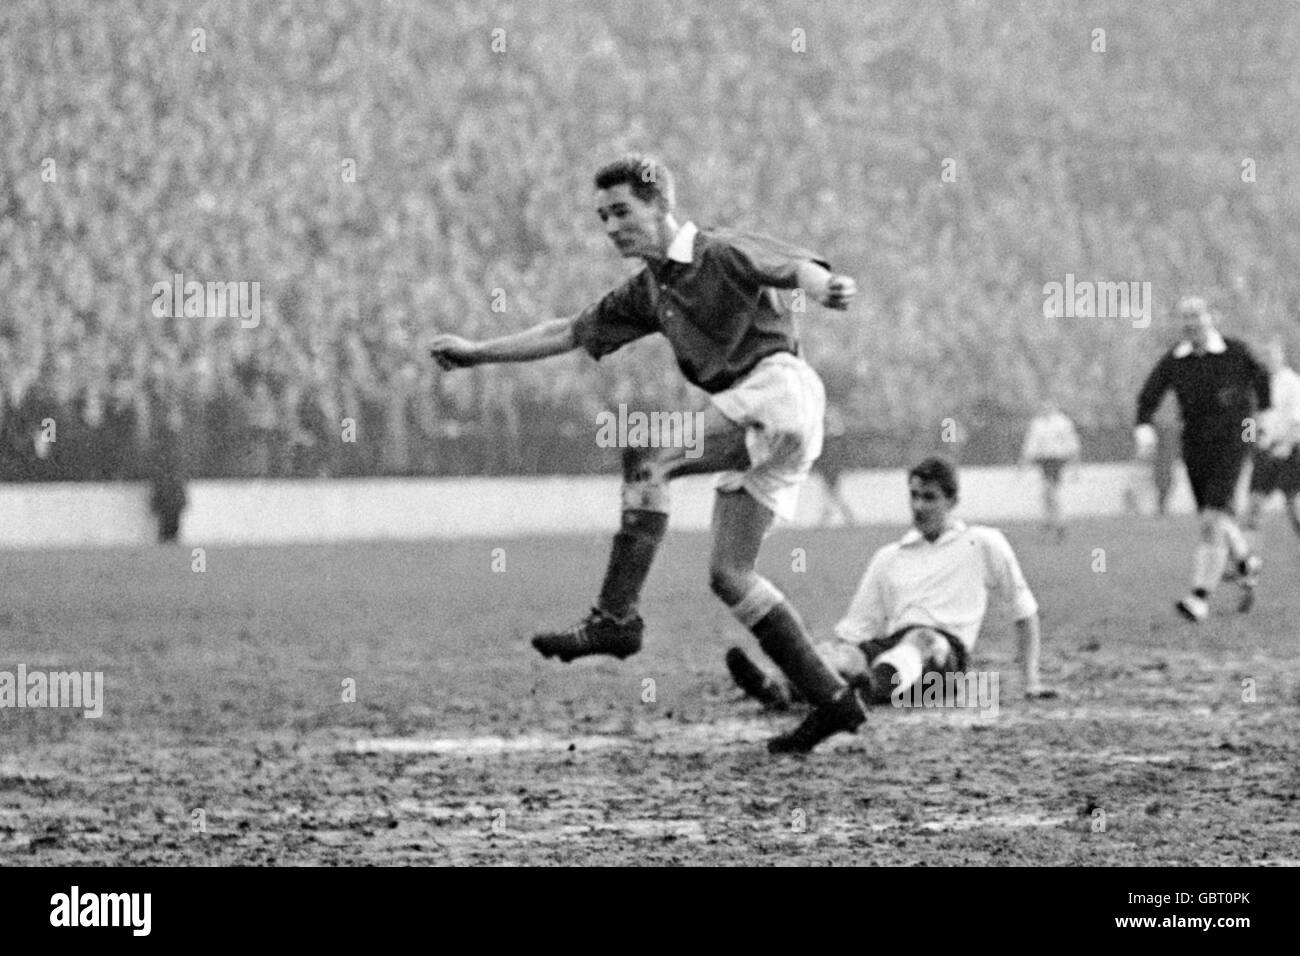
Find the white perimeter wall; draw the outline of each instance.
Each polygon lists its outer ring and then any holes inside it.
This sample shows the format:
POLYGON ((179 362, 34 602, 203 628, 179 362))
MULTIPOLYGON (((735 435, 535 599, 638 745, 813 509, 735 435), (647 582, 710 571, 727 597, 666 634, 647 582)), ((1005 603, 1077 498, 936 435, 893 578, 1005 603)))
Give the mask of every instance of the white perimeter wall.
MULTIPOLYGON (((514 536, 612 530, 618 525, 619 485, 617 477, 545 477, 525 478, 304 480, 284 481, 194 481, 188 486, 189 502, 182 521, 181 541, 193 545, 514 536)), ((156 539, 156 523, 149 510, 146 484, 0 484, 0 548, 41 548, 147 544, 156 539)), ((1018 473, 1014 467, 962 468, 961 517, 988 522, 1031 520, 1039 516, 1040 480, 1036 472, 1018 473)), ((1062 493, 1067 515, 1122 515, 1125 486, 1134 479, 1144 495, 1144 511, 1152 508, 1153 493, 1130 463, 1083 465, 1076 480, 1067 479, 1062 493)), ((843 480, 845 494, 862 523, 908 524, 904 469, 847 473, 843 480)), ((712 499, 712 479, 696 477, 673 483, 672 528, 707 530, 712 499)), ((803 489, 797 525, 816 525, 823 501, 823 485, 816 477, 803 489)), ((1191 501, 1180 469, 1171 505, 1174 512, 1190 512, 1191 501)))

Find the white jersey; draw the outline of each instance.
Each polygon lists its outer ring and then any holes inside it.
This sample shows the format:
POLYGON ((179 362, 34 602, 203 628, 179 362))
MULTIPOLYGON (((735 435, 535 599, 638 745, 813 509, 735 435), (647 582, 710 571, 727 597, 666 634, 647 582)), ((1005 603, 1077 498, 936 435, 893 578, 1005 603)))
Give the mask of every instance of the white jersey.
POLYGON ((967 650, 972 650, 987 609, 990 592, 1008 603, 1017 621, 1037 613, 1038 605, 1028 586, 1010 544, 999 530, 956 521, 932 544, 913 528, 898 541, 882 547, 872 558, 844 619, 834 628, 838 638, 855 643, 888 635, 908 625, 927 625, 941 628, 959 639, 967 650))
POLYGON ((1280 442, 1293 443, 1300 442, 1300 375, 1289 367, 1284 366, 1270 376, 1271 406, 1276 439, 1280 442))
POLYGON ((1079 438, 1071 420, 1060 411, 1051 414, 1041 415, 1032 419, 1023 446, 1021 458, 1025 461, 1033 461, 1045 459, 1071 460, 1079 456, 1081 447, 1079 438))

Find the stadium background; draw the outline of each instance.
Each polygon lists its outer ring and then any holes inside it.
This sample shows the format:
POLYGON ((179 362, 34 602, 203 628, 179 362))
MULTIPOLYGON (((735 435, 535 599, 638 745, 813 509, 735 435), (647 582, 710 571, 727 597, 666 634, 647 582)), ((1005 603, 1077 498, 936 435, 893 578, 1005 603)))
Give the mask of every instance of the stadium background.
MULTIPOLYGON (((1188 287, 1206 293, 1247 340, 1279 328, 1296 341, 1297 6, 1292 3, 873 3, 601 3, 595 15, 562 3, 349 2, 0 2, 0 478, 136 479, 172 469, 192 477, 181 548, 149 545, 145 482, 22 483, 1 487, 0 565, 0 667, 103 673, 103 717, 52 707, 0 708, 0 873, 18 865, 561 864, 1300 865, 1300 646, 1295 639, 1300 550, 1280 515, 1264 519, 1265 580, 1252 612, 1237 613, 1230 587, 1199 629, 1176 618, 1196 519, 1077 512, 1130 452, 1133 393, 1171 331, 1118 320, 1045 321, 1040 288, 1063 278, 1152 281, 1159 311, 1188 287), (980 463, 1010 460, 1041 385, 1054 380, 1086 437, 1085 480, 1066 486, 1071 529, 1064 542, 1019 519, 1004 526, 1043 611, 1043 680, 1063 692, 1057 701, 1022 701, 1011 622, 995 607, 978 642, 976 666, 1004 678, 996 721, 956 710, 887 709, 805 761, 771 761, 761 744, 789 723, 741 700, 722 664, 726 647, 753 640, 707 589, 711 541, 683 486, 644 600, 652 636, 635 659, 554 665, 529 646, 531 634, 580 610, 601 578, 616 510, 618 471, 577 478, 522 475, 606 467, 590 436, 594 414, 625 401, 663 407, 685 397, 663 343, 644 342, 597 365, 580 356, 436 376, 425 352, 434 329, 482 335, 577 309, 626 274, 590 211, 590 171, 615 152, 653 146, 680 169, 683 208, 697 221, 761 228, 822 249, 863 288, 852 312, 806 314, 804 339, 868 462, 894 469, 846 476, 847 493, 899 508, 891 526, 776 528, 758 568, 795 602, 816 636, 831 636, 866 562, 906 521, 901 467, 953 417, 966 429, 962 514, 978 512, 980 463), (153 318, 152 286, 179 271, 195 281, 261 281, 263 321, 153 318), (372 506, 403 532, 480 517, 491 534, 447 540, 341 540, 372 506), (472 478, 271 481, 318 475, 474 474, 472 478), (535 514, 571 524, 564 535, 525 529, 535 514), (33 438, 45 417, 59 423, 54 445, 33 438), (338 440, 346 416, 358 420, 357 443, 338 440), (945 157, 957 160, 957 183, 938 178, 945 157), (1090 52, 1093 29, 1106 29, 1106 54, 1090 52)), ((998 505, 1036 505, 1025 483, 989 486, 998 505)), ((1110 908, 1063 895, 1071 929, 1110 908)))
POLYGON ((845 317, 813 308, 803 319, 805 345, 853 431, 863 466, 894 465, 937 441, 942 419, 956 415, 968 434, 964 462, 1010 461, 1038 394, 1056 383, 1094 461, 1126 456, 1135 387, 1170 335, 1162 314, 1174 294, 1195 288, 1223 309, 1226 331, 1251 339, 1292 326, 1300 308, 1297 163, 1296 7, 1282 2, 1179 3, 1180 16, 1123 2, 1069 3, 742 3, 706 8, 679 2, 608 2, 593 11, 562 3, 166 3, 7 1, 0 12, 0 480, 141 478, 163 463, 192 477, 551 473, 608 470, 610 457, 590 440, 595 413, 623 401, 674 407, 687 397, 663 342, 642 343, 597 365, 583 356, 439 377, 422 346, 435 329, 482 337, 578 310, 625 275, 587 207, 593 167, 625 148, 652 147, 679 170, 679 204, 695 221, 772 231, 821 250, 862 285, 860 304, 845 317), (1157 321, 1144 331, 1121 319, 1044 320, 1041 287, 1065 277, 1153 282, 1157 321), (254 330, 233 319, 154 319, 150 288, 179 271, 189 280, 261 281, 263 320, 254 330), (1061 61, 1062 43, 1089 47, 1093 26, 1107 30, 1106 52, 1061 61), (58 421, 58 443, 39 450, 33 436, 47 416, 58 421), (358 422, 356 443, 338 440, 343 417, 358 422), (940 182, 940 163, 956 159, 957 183, 940 182), (792 51, 793 28, 805 30, 807 54, 792 51), (41 181, 44 159, 56 160, 57 182, 41 181), (191 52, 194 28, 203 28, 207 52, 191 52), (1257 181, 1243 182, 1243 159, 1255 160, 1257 181), (504 30, 505 52, 492 52, 492 30, 504 30), (356 182, 344 182, 343 160, 356 160, 356 182))

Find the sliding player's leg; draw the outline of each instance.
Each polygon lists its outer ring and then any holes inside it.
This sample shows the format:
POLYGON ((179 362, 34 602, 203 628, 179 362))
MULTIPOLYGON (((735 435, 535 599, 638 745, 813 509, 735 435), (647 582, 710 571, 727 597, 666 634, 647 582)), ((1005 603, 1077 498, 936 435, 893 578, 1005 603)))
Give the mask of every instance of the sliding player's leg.
POLYGON ((871 702, 878 704, 898 702, 928 673, 960 672, 966 670, 967 654, 957 641, 938 629, 922 626, 909 628, 879 643, 879 650, 870 641, 865 649, 870 668, 871 702))
MULTIPOLYGON (((928 673, 943 674, 967 671, 968 654, 956 639, 935 628, 909 627, 889 636, 859 644, 838 640, 819 642, 815 649, 825 663, 858 692, 865 703, 875 706, 898 704, 928 673)), ((784 710, 802 699, 781 677, 767 673, 747 656, 741 648, 732 647, 726 657, 729 672, 738 686, 769 709, 784 710)))

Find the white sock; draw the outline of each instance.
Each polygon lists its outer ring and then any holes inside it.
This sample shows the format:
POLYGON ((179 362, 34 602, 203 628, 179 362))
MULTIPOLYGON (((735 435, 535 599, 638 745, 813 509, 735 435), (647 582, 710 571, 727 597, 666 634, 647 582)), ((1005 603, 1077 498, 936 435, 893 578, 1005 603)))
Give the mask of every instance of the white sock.
POLYGON ((1248 543, 1246 537, 1237 523, 1230 519, 1223 519, 1220 523, 1224 536, 1226 537, 1232 560, 1239 562, 1253 551, 1248 543))
POLYGON ((1218 584, 1223 574, 1228 557, 1228 549, 1222 544, 1201 543, 1197 547, 1194 555, 1192 589, 1203 589, 1208 592, 1212 592, 1218 584))
POLYGON ((894 694, 900 694, 908 689, 921 678, 924 664, 921 651, 910 643, 903 642, 878 656, 870 663, 873 669, 881 664, 890 664, 898 674, 899 681, 889 690, 894 694))

